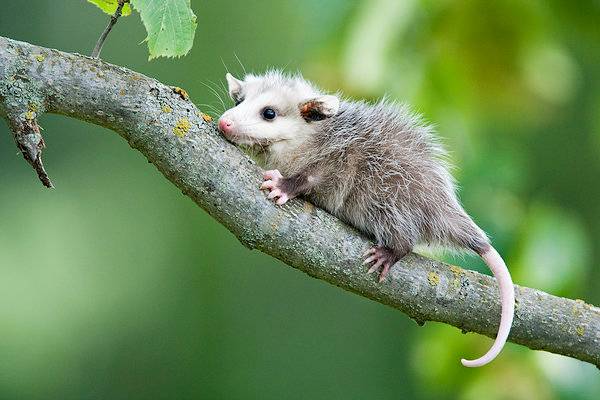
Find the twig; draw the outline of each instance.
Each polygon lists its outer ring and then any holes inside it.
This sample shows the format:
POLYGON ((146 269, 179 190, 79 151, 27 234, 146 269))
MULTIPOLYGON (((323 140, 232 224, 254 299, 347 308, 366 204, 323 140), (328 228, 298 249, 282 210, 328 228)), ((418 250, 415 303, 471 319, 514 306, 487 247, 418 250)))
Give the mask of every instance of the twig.
MULTIPOLYGON (((418 322, 437 321, 452 325, 464 331, 494 336, 497 330, 500 311, 497 285, 491 277, 411 254, 393 266, 385 282, 381 284, 361 266, 363 252, 371 245, 370 240, 325 212, 301 200, 293 200, 284 207, 274 206, 258 189, 262 179, 261 169, 248 157, 224 140, 191 102, 169 86, 125 68, 79 56, 0 37, 0 116, 9 117, 16 102, 25 119, 32 100, 37 113, 46 112, 64 115, 104 126, 116 132, 145 156, 177 187, 228 229, 247 247, 265 252, 310 275, 357 294, 400 310, 418 322)), ((582 301, 554 296, 535 289, 515 285, 517 308, 509 340, 526 346, 569 356, 600 366, 600 309, 582 301)))
POLYGON ((130 1, 128 0, 118 0, 118 5, 116 9, 115 14, 111 17, 109 22, 105 29, 98 40, 92 52, 91 57, 95 58, 99 58, 99 56, 105 41, 108 35, 111 31, 113 27, 116 23, 119 17, 121 16, 124 5, 130 1))
POLYGON ((36 117, 27 119, 18 119, 12 122, 15 141, 24 158, 32 167, 36 172, 43 185, 48 188, 53 188, 54 186, 44 168, 42 160, 42 150, 46 147, 40 132, 40 128, 36 117))

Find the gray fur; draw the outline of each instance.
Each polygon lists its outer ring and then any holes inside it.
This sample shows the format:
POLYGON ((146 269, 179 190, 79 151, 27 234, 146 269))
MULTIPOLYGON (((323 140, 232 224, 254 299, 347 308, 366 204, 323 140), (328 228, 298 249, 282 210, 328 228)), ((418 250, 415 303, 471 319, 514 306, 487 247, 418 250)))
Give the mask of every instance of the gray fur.
POLYGON ((406 107, 383 100, 376 104, 361 102, 343 101, 337 114, 330 118, 310 123, 314 132, 308 139, 290 151, 285 158, 267 156, 267 166, 280 170, 285 177, 306 173, 318 182, 306 195, 308 199, 371 236, 381 245, 391 248, 398 257, 402 257, 419 242, 468 249, 480 253, 487 249, 488 239, 465 212, 458 201, 454 183, 449 170, 445 151, 435 136, 433 128, 406 107))

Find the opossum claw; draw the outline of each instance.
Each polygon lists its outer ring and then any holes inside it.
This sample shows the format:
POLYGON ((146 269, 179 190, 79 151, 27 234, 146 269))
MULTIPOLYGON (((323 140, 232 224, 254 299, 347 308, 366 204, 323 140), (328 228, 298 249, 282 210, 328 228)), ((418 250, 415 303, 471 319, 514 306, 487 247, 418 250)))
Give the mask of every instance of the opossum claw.
POLYGON ((275 187, 276 185, 276 183, 272 180, 267 180, 263 182, 260 187, 261 190, 265 189, 269 189, 269 190, 275 187))
POLYGON ((364 260, 362 264, 364 264, 362 265, 368 264, 377 259, 377 256, 373 255, 374 256, 371 256, 364 260))
POLYGON ((280 197, 282 193, 280 189, 275 188, 271 190, 267 197, 270 199, 273 199, 277 197, 280 197))
POLYGON ((282 205, 286 203, 289 199, 288 195, 284 193, 282 193, 279 197, 279 198, 276 202, 277 205, 282 205))
POLYGON ((380 275, 379 279, 379 283, 383 282, 383 281, 386 277, 392 264, 392 263, 388 263, 390 262, 384 264, 384 267, 380 275))
POLYGON ((379 269, 379 268, 386 260, 383 258, 379 258, 371 267, 368 271, 369 274, 379 269))
MULTIPOLYGON (((363 253, 363 257, 368 255, 371 254, 375 253, 375 252, 377 248, 376 247, 372 247, 370 248, 366 251, 363 253)), ((367 263, 367 261, 366 260, 363 264, 367 263)))
POLYGON ((268 179, 274 181, 276 184, 278 180, 282 178, 282 174, 278 171, 280 170, 274 169, 276 170, 269 170, 265 171, 263 177, 265 178, 263 179, 268 179))

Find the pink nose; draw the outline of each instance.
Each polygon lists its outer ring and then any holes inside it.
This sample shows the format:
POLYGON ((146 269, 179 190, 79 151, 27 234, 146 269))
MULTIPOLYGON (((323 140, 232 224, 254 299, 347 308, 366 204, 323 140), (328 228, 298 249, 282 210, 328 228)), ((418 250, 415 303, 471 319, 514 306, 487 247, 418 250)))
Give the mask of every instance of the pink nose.
POLYGON ((221 132, 226 133, 230 132, 231 131, 233 126, 233 122, 231 120, 224 118, 220 118, 222 119, 219 119, 218 127, 221 132))

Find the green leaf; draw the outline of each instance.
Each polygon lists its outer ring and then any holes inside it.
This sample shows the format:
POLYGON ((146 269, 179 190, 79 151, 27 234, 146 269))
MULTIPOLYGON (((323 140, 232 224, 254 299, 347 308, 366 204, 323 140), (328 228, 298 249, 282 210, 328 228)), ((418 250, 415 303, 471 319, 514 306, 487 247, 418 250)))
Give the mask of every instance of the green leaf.
MULTIPOLYGON (((89 2, 97 6, 106 13, 110 15, 114 15, 116 11, 118 4, 118 0, 86 0, 89 2)), ((121 15, 123 16, 127 16, 131 14, 131 9, 130 4, 126 3, 123 8, 121 15)))
POLYGON ((140 14, 148 35, 146 39, 149 51, 149 59, 163 56, 166 57, 179 57, 187 54, 192 47, 196 26, 196 17, 191 8, 190 4, 190 0, 131 0, 132 5, 140 14))

